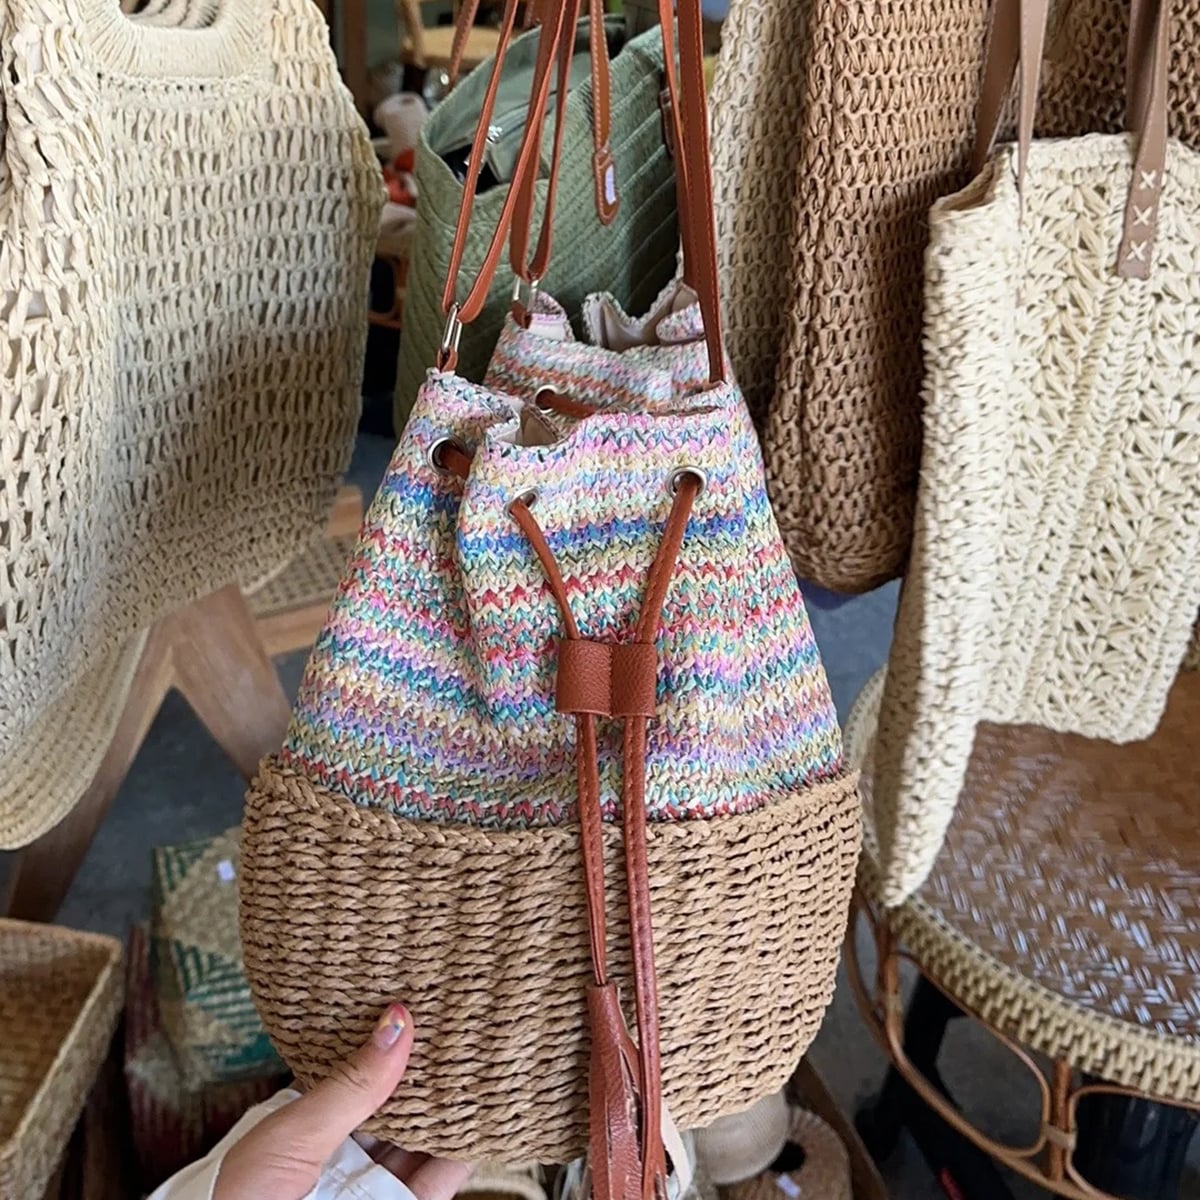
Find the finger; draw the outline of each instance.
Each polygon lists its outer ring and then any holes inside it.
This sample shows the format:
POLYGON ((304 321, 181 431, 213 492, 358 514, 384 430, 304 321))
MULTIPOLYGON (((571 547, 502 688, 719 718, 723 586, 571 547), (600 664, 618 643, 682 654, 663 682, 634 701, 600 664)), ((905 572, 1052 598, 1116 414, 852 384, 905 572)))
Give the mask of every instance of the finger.
POLYGON ((384 1013, 366 1044, 332 1070, 330 1074, 299 1099, 275 1115, 277 1135, 291 1142, 304 1157, 322 1163, 333 1154, 337 1147, 392 1096, 406 1069, 413 1044, 413 1027, 411 1016, 403 1006, 395 1003, 384 1013))
POLYGON ((473 1165, 440 1158, 432 1158, 418 1167, 407 1179, 401 1178, 419 1200, 451 1200, 469 1179, 473 1170, 473 1165))
POLYGON ((413 1175, 417 1169, 429 1160, 429 1155, 410 1151, 381 1142, 372 1157, 398 1179, 405 1181, 413 1175))

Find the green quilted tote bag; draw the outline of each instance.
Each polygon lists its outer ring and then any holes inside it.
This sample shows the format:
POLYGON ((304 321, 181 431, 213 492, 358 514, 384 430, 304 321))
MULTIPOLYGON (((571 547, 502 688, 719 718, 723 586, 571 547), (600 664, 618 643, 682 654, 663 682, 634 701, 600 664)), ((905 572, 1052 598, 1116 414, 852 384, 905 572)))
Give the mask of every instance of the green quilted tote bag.
MULTIPOLYGON (((662 38, 657 28, 627 41, 623 17, 605 21, 611 64, 611 150, 615 167, 616 215, 607 226, 597 214, 592 132, 593 92, 588 70, 588 22, 579 22, 553 230, 555 252, 544 285, 578 323, 583 301, 597 278, 611 281, 611 291, 628 311, 646 311, 676 270, 678 238, 674 166, 663 137, 664 124, 660 104, 663 63, 662 38)), ((469 148, 490 74, 490 63, 468 75, 426 121, 417 150, 417 222, 409 273, 397 379, 396 429, 402 429, 428 369, 434 366, 445 325, 440 298, 447 272, 463 187, 443 157, 469 148)), ((487 160, 497 176, 507 178, 523 133, 540 32, 535 29, 514 42, 506 59, 487 160)), ((511 302, 512 279, 498 271, 482 314, 462 331, 457 371, 469 380, 482 381, 511 302)), ((462 270, 464 277, 477 275, 509 187, 500 182, 477 195, 462 270)), ((548 185, 538 183, 539 218, 548 185)), ((543 153, 548 156, 551 138, 548 128, 543 153)))

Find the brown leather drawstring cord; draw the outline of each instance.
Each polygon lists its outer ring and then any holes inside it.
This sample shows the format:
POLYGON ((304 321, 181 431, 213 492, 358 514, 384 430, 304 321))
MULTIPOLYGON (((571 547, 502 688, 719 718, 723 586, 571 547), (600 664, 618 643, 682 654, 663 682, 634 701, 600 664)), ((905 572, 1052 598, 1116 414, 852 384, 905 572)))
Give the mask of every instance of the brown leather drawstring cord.
POLYGON ((657 672, 656 642, 666 595, 694 503, 703 485, 697 473, 684 470, 672 477, 675 496, 661 544, 653 562, 633 644, 617 645, 587 641, 580 636, 557 562, 524 496, 509 507, 539 560, 562 617, 565 635, 559 651, 557 709, 576 715, 578 793, 594 983, 588 996, 592 1042, 590 1077, 591 1128, 590 1161, 596 1200, 663 1200, 666 1193, 666 1157, 662 1139, 662 1087, 652 921, 646 851, 645 763, 648 721, 654 715, 657 672), (634 1048, 620 1010, 616 987, 608 977, 603 845, 595 716, 617 717, 624 721, 622 811, 638 1039, 634 1048))

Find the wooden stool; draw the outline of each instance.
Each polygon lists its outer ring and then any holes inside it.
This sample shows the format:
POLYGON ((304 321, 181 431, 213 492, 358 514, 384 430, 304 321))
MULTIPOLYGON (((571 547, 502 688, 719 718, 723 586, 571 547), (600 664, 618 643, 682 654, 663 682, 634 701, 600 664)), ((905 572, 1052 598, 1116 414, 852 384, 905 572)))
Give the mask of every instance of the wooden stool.
POLYGON ((143 640, 119 722, 91 783, 67 817, 18 854, 9 881, 7 904, 0 903, 0 913, 23 920, 53 920, 104 816, 125 777, 168 691, 178 689, 243 776, 250 779, 263 756, 280 748, 290 716, 290 705, 269 656, 309 646, 319 630, 362 519, 362 496, 356 488, 341 489, 322 540, 248 598, 234 585, 199 600, 159 621, 143 640))
POLYGON ((852 930, 847 946, 849 972, 862 1012, 893 1064, 880 1104, 865 1113, 862 1127, 882 1153, 906 1124, 926 1150, 937 1142, 946 1173, 971 1200, 1012 1195, 988 1161, 992 1158, 1056 1194, 1082 1200, 1113 1200, 1129 1191, 1170 1200, 1200 1104, 1200 772, 1194 754, 1200 727, 1200 674, 1181 674, 1158 732, 1144 744, 1120 746, 1024 727, 979 726, 968 776, 948 836, 930 878, 914 896, 895 909, 882 909, 871 818, 871 744, 882 692, 882 676, 869 683, 846 724, 847 754, 864 767, 862 788, 867 820, 857 902, 875 934, 878 967, 871 985, 861 977, 852 930), (983 1133, 955 1106, 935 1067, 946 1020, 963 1014, 983 1025, 1031 1072, 1040 1101, 1038 1132, 1028 1145, 1011 1145, 983 1133), (1148 1117, 1163 1134, 1155 1155, 1139 1144, 1140 1172, 1157 1172, 1152 1191, 1123 1176, 1121 1126, 1139 1134, 1148 1117), (906 959, 922 976, 906 1021, 902 1009, 900 971, 906 959), (927 1124, 930 1109, 955 1136, 948 1140, 927 1124))

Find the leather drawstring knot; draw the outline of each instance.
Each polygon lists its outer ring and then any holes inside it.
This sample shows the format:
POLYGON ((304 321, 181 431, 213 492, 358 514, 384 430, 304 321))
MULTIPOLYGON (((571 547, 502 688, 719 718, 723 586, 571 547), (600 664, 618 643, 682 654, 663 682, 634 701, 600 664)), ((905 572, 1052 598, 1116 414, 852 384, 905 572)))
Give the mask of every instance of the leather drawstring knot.
POLYGON ((575 716, 578 799, 593 975, 588 1001, 591 1054, 589 1073, 590 1162, 595 1200, 666 1200, 666 1156, 662 1134, 662 1086, 652 922, 646 848, 645 763, 648 722, 654 711, 657 659, 656 643, 667 591, 702 479, 697 472, 676 472, 672 508, 651 570, 632 645, 610 645, 583 640, 570 606, 561 572, 525 497, 514 501, 509 510, 537 555, 562 617, 565 634, 558 667, 557 708, 575 716), (603 837, 595 721, 598 716, 617 718, 624 722, 622 816, 634 979, 637 1043, 629 1035, 615 985, 608 977, 603 837))

